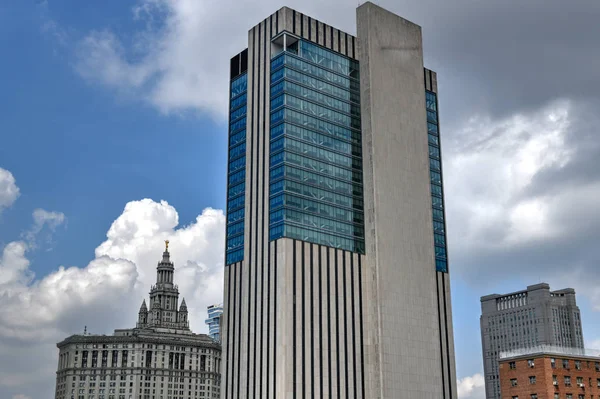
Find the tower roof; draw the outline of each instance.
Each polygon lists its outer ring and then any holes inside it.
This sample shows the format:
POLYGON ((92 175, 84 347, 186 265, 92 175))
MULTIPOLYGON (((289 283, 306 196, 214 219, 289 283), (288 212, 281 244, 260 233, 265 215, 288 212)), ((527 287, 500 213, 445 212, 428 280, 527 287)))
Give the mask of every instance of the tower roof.
POLYGON ((180 310, 178 311, 183 312, 187 312, 187 306, 185 300, 185 298, 183 298, 180 306, 180 310))
POLYGON ((139 311, 140 313, 145 312, 147 312, 148 311, 145 299, 144 299, 139 311))

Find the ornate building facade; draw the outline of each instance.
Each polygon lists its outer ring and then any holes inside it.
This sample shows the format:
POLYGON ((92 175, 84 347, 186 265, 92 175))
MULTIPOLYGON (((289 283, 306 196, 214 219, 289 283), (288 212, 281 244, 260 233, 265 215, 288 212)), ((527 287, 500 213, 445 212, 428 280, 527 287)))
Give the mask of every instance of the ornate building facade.
POLYGON ((59 353, 55 399, 173 399, 220 398, 220 386, 221 349, 219 344, 205 334, 194 334, 189 327, 188 310, 184 298, 179 306, 179 291, 174 282, 174 265, 171 261, 167 241, 162 260, 158 263, 156 284, 150 290, 150 310, 144 300, 141 306, 136 327, 131 329, 116 329, 113 335, 73 335, 58 343, 59 353))

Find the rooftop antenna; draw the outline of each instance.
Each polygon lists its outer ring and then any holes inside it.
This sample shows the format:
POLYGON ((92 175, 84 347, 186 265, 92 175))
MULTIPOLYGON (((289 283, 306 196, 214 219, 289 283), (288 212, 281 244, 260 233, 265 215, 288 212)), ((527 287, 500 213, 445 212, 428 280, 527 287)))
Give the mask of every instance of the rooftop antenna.
POLYGON ((87 326, 84 326, 84 336, 87 335, 87 326))

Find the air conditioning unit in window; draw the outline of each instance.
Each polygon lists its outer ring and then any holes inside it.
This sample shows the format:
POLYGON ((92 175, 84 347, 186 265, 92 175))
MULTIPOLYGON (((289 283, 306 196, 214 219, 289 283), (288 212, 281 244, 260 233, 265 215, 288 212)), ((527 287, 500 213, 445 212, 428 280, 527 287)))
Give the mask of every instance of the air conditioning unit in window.
POLYGON ((581 388, 585 388, 585 385, 583 383, 579 383, 578 386, 581 388))
POLYGON ((530 366, 532 369, 535 365, 536 364, 532 362, 530 365, 530 366))
POLYGON ((556 386, 558 386, 558 381, 553 381, 553 385, 556 386))

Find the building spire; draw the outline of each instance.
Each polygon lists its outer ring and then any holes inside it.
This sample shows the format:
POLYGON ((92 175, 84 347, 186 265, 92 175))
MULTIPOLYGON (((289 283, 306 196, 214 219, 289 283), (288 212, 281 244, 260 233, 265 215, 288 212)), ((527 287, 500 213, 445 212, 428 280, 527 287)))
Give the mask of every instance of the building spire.
POLYGON ((165 240, 165 252, 168 252, 169 240, 165 240))

